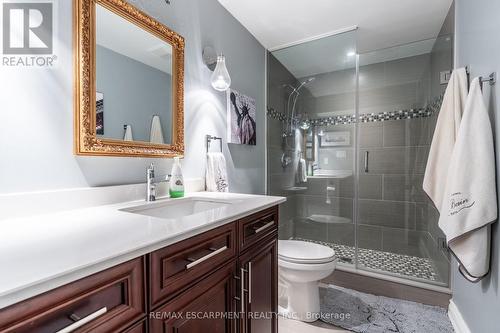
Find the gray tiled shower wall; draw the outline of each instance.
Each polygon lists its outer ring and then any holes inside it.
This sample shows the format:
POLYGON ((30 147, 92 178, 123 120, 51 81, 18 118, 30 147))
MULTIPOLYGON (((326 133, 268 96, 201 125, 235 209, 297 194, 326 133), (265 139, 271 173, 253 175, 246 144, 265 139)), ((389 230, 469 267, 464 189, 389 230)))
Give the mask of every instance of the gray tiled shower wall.
MULTIPOLYGON (((422 188, 423 177, 436 118, 435 116, 424 118, 365 123, 359 125, 360 136, 359 147, 358 227, 357 234, 359 247, 421 257, 431 257, 436 264, 441 276, 447 276, 447 251, 438 248, 438 238, 444 236, 437 226, 438 214, 422 188), (368 173, 364 169, 364 153, 369 152, 368 173)), ((295 202, 296 211, 295 232, 298 237, 315 239, 352 246, 354 245, 354 224, 350 223, 323 224, 311 222, 308 218, 313 214, 339 216, 352 219, 354 186, 352 177, 341 179, 322 179, 308 178, 306 192, 297 195, 295 202), (330 205, 326 204, 326 186, 336 188, 330 205)), ((322 148, 319 152, 320 166, 325 169, 351 169, 354 151, 353 147, 341 147, 337 148, 322 148), (328 166, 323 163, 328 159, 328 166)), ((330 130, 352 131, 352 125, 331 126, 330 130)))
MULTIPOLYGON (((429 201, 422 189, 422 184, 433 127, 434 117, 405 120, 366 123, 360 124, 359 161, 358 223, 359 227, 358 244, 361 247, 423 257, 429 257, 429 248, 433 246, 433 235, 442 236, 433 229, 434 222, 429 221, 429 201), (369 152, 368 172, 365 172, 363 160, 365 151, 369 152)), ((296 196, 296 216, 300 218, 296 223, 296 232, 307 232, 306 229, 313 229, 306 218, 313 214, 339 216, 352 219, 354 186, 352 177, 341 179, 320 179, 310 178, 306 185, 308 190, 296 196), (326 205, 326 186, 334 187, 332 204, 326 205)), ((319 157, 321 167, 325 169, 351 169, 354 151, 353 147, 320 148, 319 157), (322 163, 328 158, 328 165, 322 163)), ((321 231, 315 231, 324 241, 333 241, 347 245, 354 245, 354 234, 353 225, 344 225, 336 223, 328 226, 318 227, 321 231)), ((331 128, 340 131, 349 130, 348 124, 331 128)))
MULTIPOLYGON (((437 115, 425 118, 364 123, 359 124, 359 172, 357 238, 359 247, 433 259, 443 280, 447 280, 449 265, 448 253, 438 248, 438 239, 443 236, 437 225, 439 215, 423 191, 422 184, 429 148, 437 115), (363 166, 364 151, 369 151, 369 170, 365 172, 363 166)), ((281 139, 281 122, 268 117, 268 186, 270 194, 287 196, 287 201, 280 209, 280 238, 297 237, 355 246, 355 233, 353 219, 353 205, 354 189, 353 176, 342 179, 321 179, 309 178, 306 184, 298 184, 295 179, 296 173, 296 156, 291 166, 283 169, 280 162, 282 152, 281 139), (337 216, 345 219, 329 223, 312 222, 311 215, 337 216), (326 203, 326 186, 336 189, 331 195, 331 204, 326 203), (297 191, 286 190, 293 186, 302 186, 308 189, 297 191)), ((447 37, 439 37, 435 49, 429 54, 360 67, 360 113, 392 111, 403 109, 424 107, 428 101, 442 93, 445 86, 435 82, 439 77, 435 71, 451 69, 451 53, 446 51, 447 37)), ((316 79, 311 85, 316 96, 300 97, 301 109, 308 110, 310 117, 320 117, 326 114, 353 114, 355 95, 352 83, 353 70, 335 72, 315 75, 316 79)), ((282 88, 283 84, 289 82, 295 83, 293 76, 271 55, 267 66, 270 70, 269 107, 284 113, 287 95, 282 88)), ((353 145, 339 148, 319 148, 317 161, 321 169, 352 170, 355 149, 353 145)), ((338 125, 329 127, 324 130, 347 131, 351 132, 351 145, 354 139, 354 125, 338 125)))

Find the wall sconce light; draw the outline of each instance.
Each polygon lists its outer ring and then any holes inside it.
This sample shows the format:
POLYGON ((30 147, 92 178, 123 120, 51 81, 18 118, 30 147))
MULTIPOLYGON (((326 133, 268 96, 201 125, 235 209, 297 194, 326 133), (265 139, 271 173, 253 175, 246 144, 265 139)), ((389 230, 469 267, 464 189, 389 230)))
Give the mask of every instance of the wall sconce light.
POLYGON ((230 87, 231 83, 231 79, 226 66, 225 62, 225 58, 223 54, 217 55, 212 47, 209 46, 204 48, 203 53, 203 61, 211 71, 213 71, 211 78, 211 83, 213 88, 219 91, 226 91, 230 87))

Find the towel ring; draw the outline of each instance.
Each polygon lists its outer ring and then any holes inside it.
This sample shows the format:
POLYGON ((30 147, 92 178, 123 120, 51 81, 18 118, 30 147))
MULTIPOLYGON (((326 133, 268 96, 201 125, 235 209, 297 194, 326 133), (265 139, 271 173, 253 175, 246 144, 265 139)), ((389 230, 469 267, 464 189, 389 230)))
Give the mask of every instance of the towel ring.
POLYGON ((223 152, 222 139, 222 138, 214 136, 208 135, 206 135, 206 152, 208 153, 210 148, 211 142, 211 141, 218 140, 219 140, 220 146, 220 150, 221 154, 223 152))

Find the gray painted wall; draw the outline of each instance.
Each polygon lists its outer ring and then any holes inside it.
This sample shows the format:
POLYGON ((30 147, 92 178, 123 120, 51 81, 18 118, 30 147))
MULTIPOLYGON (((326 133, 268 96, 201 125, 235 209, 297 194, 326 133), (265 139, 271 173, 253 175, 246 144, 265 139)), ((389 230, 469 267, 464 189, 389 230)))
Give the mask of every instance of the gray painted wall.
MULTIPOLYGON (((471 65, 472 77, 489 74, 494 71, 500 74, 500 45, 497 40, 500 32, 500 21, 498 17, 500 10, 500 2, 489 0, 456 0, 456 51, 457 67, 471 65)), ((500 306, 500 238, 499 223, 494 223, 492 230, 492 245, 491 270, 490 275, 477 284, 469 283, 462 277, 453 263, 452 283, 453 299, 471 330, 474 333, 491 332, 497 330, 500 324, 499 312, 500 306)), ((485 84, 484 91, 484 97, 490 111, 492 124, 494 131, 498 132, 500 125, 500 120, 497 114, 500 109, 500 103, 497 97, 500 92, 500 84, 497 83, 493 88, 485 84)), ((500 176, 499 162, 497 153, 497 177, 500 176)), ((498 135, 496 139, 496 147, 500 146, 498 135)))
POLYGON ((163 135, 166 144, 171 142, 172 117, 172 78, 170 74, 164 72, 104 47, 98 45, 96 49, 96 83, 97 91, 104 94, 104 138, 123 139, 125 124, 132 125, 133 137, 135 141, 144 141, 149 142, 152 116, 156 115, 160 116, 163 135))
MULTIPOLYGON (((6 193, 106 185, 144 182, 146 166, 154 161, 161 172, 170 171, 172 161, 165 159, 122 158, 102 157, 77 157, 73 155, 73 84, 72 43, 72 1, 57 1, 55 51, 58 58, 56 68, 1 68, 1 90, 2 120, 0 124, 0 193, 6 193)), ((215 91, 210 84, 210 72, 202 62, 202 50, 204 45, 211 45, 219 52, 224 52, 234 88, 256 99, 258 146, 223 146, 228 163, 228 171, 232 192, 265 193, 265 114, 264 110, 265 82, 265 50, 251 34, 215 0, 172 1, 172 5, 166 5, 164 0, 145 1, 130 1, 145 11, 182 35, 186 39, 185 60, 185 131, 186 151, 183 167, 186 177, 204 177, 205 155, 204 135, 209 134, 226 137, 226 94, 215 91)))

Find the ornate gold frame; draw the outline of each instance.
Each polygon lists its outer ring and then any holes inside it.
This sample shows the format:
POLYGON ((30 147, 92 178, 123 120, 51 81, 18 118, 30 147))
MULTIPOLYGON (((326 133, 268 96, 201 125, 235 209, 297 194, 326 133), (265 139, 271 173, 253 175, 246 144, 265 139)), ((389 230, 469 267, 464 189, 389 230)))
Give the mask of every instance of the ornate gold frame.
POLYGON ((74 89, 75 97, 74 116, 74 152, 78 155, 117 156, 144 157, 167 157, 182 156, 184 152, 184 51, 185 43, 183 37, 123 0, 74 0, 74 89), (96 98, 95 81, 95 41, 96 37, 95 4, 103 6, 172 45, 173 52, 172 99, 173 114, 172 129, 172 144, 152 144, 145 142, 130 142, 118 140, 97 138, 96 134, 95 103, 96 98))

